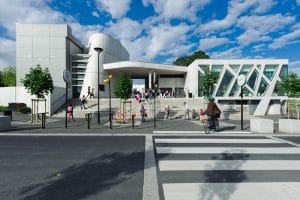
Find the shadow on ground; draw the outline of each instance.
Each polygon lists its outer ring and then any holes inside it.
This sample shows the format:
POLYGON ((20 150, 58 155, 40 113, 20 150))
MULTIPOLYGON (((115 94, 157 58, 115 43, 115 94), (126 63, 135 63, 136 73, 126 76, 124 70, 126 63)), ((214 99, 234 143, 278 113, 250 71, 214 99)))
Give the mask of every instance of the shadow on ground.
MULTIPOLYGON (((137 160, 144 159, 144 152, 137 152, 128 154, 120 153, 115 153, 107 154, 95 158, 81 164, 72 165, 68 168, 64 169, 56 174, 53 174, 47 177, 41 182, 23 187, 19 194, 26 197, 21 200, 32 200, 37 199, 50 200, 66 200, 87 198, 105 191, 109 191, 112 187, 125 182, 128 184, 134 184, 136 180, 131 175, 138 172, 143 173, 144 167, 144 162, 137 162, 137 160)), ((124 195, 130 199, 140 199, 142 194, 137 195, 136 192, 128 191, 117 191, 113 199, 120 199, 124 195)), ((141 187, 143 184, 138 185, 132 185, 136 187, 141 187)), ((137 191, 142 191, 142 188, 141 189, 137 191)), ((106 196, 100 196, 104 198, 106 196)))

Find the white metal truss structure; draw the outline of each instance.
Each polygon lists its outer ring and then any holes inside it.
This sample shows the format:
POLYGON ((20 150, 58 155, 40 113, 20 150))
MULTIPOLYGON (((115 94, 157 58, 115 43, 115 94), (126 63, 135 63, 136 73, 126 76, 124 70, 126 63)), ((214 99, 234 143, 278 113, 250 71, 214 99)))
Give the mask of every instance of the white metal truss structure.
MULTIPOLYGON (((288 59, 239 59, 225 60, 203 59, 198 59, 189 66, 192 68, 197 68, 198 76, 197 74, 198 84, 196 87, 199 94, 201 91, 201 78, 203 78, 206 70, 208 70, 219 77, 218 80, 213 89, 212 95, 219 100, 239 100, 241 91, 240 87, 237 83, 237 79, 240 74, 244 74, 246 77, 246 83, 244 87, 244 99, 249 100, 260 100, 253 115, 265 115, 270 104, 271 100, 280 100, 286 97, 278 95, 277 85, 283 75, 287 74, 288 59)), ((189 70, 191 76, 196 78, 195 74, 196 70, 189 70)), ((201 94, 197 95, 201 97, 201 94)))

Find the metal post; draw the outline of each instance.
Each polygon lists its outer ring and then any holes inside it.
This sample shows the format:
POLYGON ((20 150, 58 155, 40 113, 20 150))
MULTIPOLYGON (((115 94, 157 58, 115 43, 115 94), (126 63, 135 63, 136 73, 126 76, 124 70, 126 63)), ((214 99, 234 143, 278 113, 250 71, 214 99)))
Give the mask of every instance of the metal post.
POLYGON ((100 84, 99 86, 100 81, 99 78, 100 80, 99 73, 99 68, 100 66, 99 61, 100 57, 99 59, 100 54, 103 50, 103 49, 99 47, 95 47, 94 49, 98 54, 98 63, 97 72, 98 80, 97 78, 98 82, 97 89, 98 93, 97 91, 98 106, 98 113, 97 120, 99 125, 100 123, 100 101, 99 103, 100 97, 100 86, 99 88, 100 84))
POLYGON ((97 115, 98 113, 97 118, 98 124, 100 124, 100 101, 99 103, 100 99, 100 95, 99 80, 99 59, 100 53, 98 50, 98 66, 97 70, 98 82, 98 86, 97 84, 98 90, 97 98, 98 102, 98 108, 97 115))
POLYGON ((243 130, 243 86, 241 86, 241 130, 243 130))
POLYGON ((154 86, 154 111, 153 115, 154 125, 154 129, 156 129, 156 115, 155 117, 156 111, 156 86, 154 86))
POLYGON ((68 82, 66 82, 66 88, 65 93, 66 91, 65 105, 66 103, 65 112, 65 127, 67 130, 67 112, 68 104, 67 106, 68 96, 68 82))
POLYGON ((110 129, 112 129, 112 122, 111 107, 111 92, 110 81, 112 80, 109 80, 109 115, 110 129))

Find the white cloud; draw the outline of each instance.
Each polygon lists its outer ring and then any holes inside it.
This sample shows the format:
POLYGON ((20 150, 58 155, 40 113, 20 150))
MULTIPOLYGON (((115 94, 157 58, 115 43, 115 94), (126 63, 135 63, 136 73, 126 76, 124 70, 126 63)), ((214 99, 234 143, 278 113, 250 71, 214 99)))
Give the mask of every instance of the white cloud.
POLYGON ((210 53, 211 57, 211 58, 216 59, 224 59, 241 58, 242 56, 242 52, 241 47, 234 47, 229 49, 228 50, 219 52, 215 52, 211 54, 210 53))
POLYGON ((294 40, 298 38, 300 38, 300 28, 299 28, 295 30, 276 39, 269 45, 269 48, 273 49, 277 49, 288 45, 295 42, 294 40))
POLYGON ((195 14, 211 1, 209 0, 204 0, 198 1, 200 0, 182 0, 174 2, 174 0, 143 0, 143 5, 146 6, 152 5, 153 6, 156 13, 159 14, 159 17, 166 19, 178 18, 183 19, 195 20, 195 14))
POLYGON ((95 17, 99 18, 100 16, 98 12, 97 11, 93 11, 91 14, 95 17))
POLYGON ((274 5, 273 0, 265 0, 265 3, 261 3, 261 1, 259 0, 244 1, 238 0, 231 0, 228 7, 228 12, 227 16, 223 19, 219 20, 212 20, 212 21, 202 25, 199 29, 199 32, 210 33, 208 32, 213 32, 226 29, 230 27, 235 24, 239 16, 247 11, 251 8, 255 8, 254 12, 259 13, 265 12, 269 9, 274 5))
POLYGON ((150 35, 149 35, 151 39, 150 44, 147 49, 146 52, 146 57, 150 59, 151 59, 158 55, 162 53, 165 55, 170 54, 172 54, 173 50, 180 47, 185 44, 188 39, 187 38, 187 34, 189 30, 190 32, 190 27, 183 23, 176 26, 172 26, 168 24, 161 24, 158 26, 152 27, 150 30, 150 35))
POLYGON ((52 9, 48 5, 48 0, 32 0, 20 1, 2 0, 0 3, 0 22, 1 26, 7 30, 10 37, 15 37, 15 27, 17 22, 20 23, 62 23, 73 22, 75 21, 73 17, 64 15, 61 13, 52 9))
POLYGON ((300 0, 296 0, 297 5, 300 6, 300 0))
POLYGON ((287 26, 294 22, 295 22, 295 17, 289 16, 284 16, 280 14, 274 14, 276 15, 254 16, 248 16, 242 17, 238 19, 237 26, 242 27, 246 31, 240 35, 237 39, 240 44, 245 46, 250 44, 254 42, 264 41, 268 41, 272 39, 271 37, 267 36, 270 33, 280 30, 284 29, 287 26))
POLYGON ((199 43, 201 51, 202 50, 208 50, 213 48, 230 42, 231 41, 227 38, 216 38, 215 36, 213 37, 212 37, 201 39, 199 43))
POLYGON ((272 0, 264 0, 262 1, 258 1, 258 5, 254 11, 254 13, 264 13, 272 8, 272 7, 277 3, 272 0))
POLYGON ((130 8, 131 0, 96 0, 96 4, 97 4, 99 10, 105 11, 109 13, 112 17, 113 18, 121 18, 121 17, 126 15, 126 14, 130 8))
POLYGON ((1 37, 0 38, 0 70, 3 67, 8 67, 6 66, 11 65, 15 66, 15 42, 16 41, 1 37))
POLYGON ((105 30, 105 32, 121 40, 132 40, 138 37, 141 33, 143 29, 143 27, 139 22, 132 20, 128 18, 124 18, 114 23, 110 22, 108 27, 105 30))
POLYGON ((102 31, 103 27, 99 25, 86 25, 84 26, 78 23, 73 23, 69 24, 72 29, 72 35, 73 35, 81 41, 83 45, 87 45, 88 43, 89 38, 93 33, 100 32, 102 31))

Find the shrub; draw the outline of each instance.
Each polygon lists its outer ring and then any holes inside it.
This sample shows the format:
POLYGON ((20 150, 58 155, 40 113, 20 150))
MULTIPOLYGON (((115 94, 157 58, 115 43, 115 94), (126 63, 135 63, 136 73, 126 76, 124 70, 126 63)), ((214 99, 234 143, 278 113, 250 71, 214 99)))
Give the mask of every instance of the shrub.
POLYGON ((24 106, 22 107, 20 107, 19 112, 23 114, 27 114, 31 113, 31 108, 24 106))
POLYGON ((10 109, 6 106, 0 105, 0 112, 4 112, 2 111, 7 110, 10 109))

